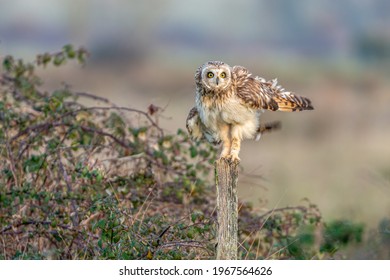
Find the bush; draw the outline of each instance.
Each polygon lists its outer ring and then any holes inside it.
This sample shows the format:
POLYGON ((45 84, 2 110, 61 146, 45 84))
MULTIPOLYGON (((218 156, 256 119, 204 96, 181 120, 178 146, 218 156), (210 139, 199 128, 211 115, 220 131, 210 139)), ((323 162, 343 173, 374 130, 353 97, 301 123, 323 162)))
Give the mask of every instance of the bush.
MULTIPOLYGON (((216 226, 215 199, 212 167, 216 154, 216 149, 206 143, 191 143, 186 133, 179 129, 175 135, 167 134, 157 125, 162 109, 152 104, 145 111, 116 105, 104 98, 88 93, 72 91, 67 85, 49 94, 41 89, 43 82, 35 73, 36 67, 60 66, 75 59, 83 63, 88 54, 84 49, 75 49, 68 44, 59 53, 38 55, 34 63, 27 63, 7 55, 3 61, 0 79, 0 244, 0 259, 215 259, 216 226), (86 98, 93 106, 84 106, 86 98)), ((319 254, 323 240, 316 235, 322 228, 321 215, 315 205, 281 208, 259 215, 248 205, 241 203, 240 208, 240 257, 244 259, 283 258, 311 258, 319 254)))

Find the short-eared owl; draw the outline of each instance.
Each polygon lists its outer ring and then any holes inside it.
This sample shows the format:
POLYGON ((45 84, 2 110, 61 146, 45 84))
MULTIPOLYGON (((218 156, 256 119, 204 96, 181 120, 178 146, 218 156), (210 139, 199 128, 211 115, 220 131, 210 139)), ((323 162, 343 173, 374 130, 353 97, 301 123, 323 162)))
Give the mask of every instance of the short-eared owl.
POLYGON ((258 139, 261 133, 278 125, 279 124, 265 125, 261 125, 259 121, 260 113, 265 109, 273 111, 292 111, 313 110, 310 99, 298 96, 290 92, 286 91, 278 84, 276 79, 269 81, 259 77, 253 77, 251 73, 245 68, 241 66, 237 66, 231 67, 223 62, 215 61, 210 61, 198 68, 195 74, 196 90, 196 106, 190 110, 186 123, 187 130, 193 139, 198 140, 205 138, 210 142, 214 143, 218 143, 222 142, 222 151, 220 157, 228 159, 232 161, 239 161, 239 153, 242 139, 258 139))

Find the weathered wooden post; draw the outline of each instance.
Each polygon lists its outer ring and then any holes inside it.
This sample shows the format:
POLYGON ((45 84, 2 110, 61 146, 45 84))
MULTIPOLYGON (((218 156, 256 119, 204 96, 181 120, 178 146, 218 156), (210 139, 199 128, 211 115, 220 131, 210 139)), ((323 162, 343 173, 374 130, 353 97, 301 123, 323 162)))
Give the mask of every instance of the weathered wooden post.
POLYGON ((218 223, 217 252, 217 260, 237 260, 238 238, 238 200, 237 193, 238 171, 238 162, 231 162, 225 159, 218 159, 215 164, 215 172, 217 195, 217 219, 218 223))

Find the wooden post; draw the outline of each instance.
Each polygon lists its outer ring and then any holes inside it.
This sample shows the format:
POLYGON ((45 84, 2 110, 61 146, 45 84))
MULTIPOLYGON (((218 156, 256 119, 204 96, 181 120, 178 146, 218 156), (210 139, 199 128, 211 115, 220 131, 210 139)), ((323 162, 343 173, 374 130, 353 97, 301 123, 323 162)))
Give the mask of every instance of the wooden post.
POLYGON ((233 163, 224 159, 216 160, 215 169, 217 196, 217 222, 218 220, 217 257, 218 260, 237 260, 238 236, 238 200, 237 193, 238 171, 238 162, 233 163))

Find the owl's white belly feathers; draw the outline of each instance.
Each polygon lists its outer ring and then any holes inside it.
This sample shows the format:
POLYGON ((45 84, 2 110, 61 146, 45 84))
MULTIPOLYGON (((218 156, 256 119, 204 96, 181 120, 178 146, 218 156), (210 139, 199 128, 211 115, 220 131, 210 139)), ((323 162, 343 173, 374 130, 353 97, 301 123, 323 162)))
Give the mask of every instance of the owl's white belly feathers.
MULTIPOLYGON (((229 98, 218 104, 209 104, 206 102, 197 102, 197 109, 202 122, 214 140, 221 140, 219 133, 222 127, 227 125, 231 127, 241 139, 248 138, 252 139, 255 136, 259 123, 260 110, 252 109, 242 105, 238 99, 233 97, 234 98, 229 98)), ((210 138, 206 136, 210 142, 210 138)))

